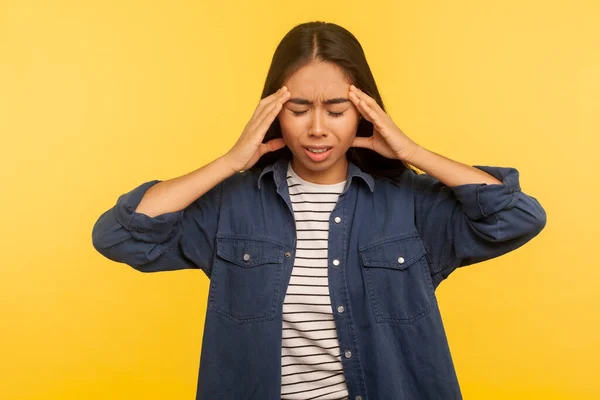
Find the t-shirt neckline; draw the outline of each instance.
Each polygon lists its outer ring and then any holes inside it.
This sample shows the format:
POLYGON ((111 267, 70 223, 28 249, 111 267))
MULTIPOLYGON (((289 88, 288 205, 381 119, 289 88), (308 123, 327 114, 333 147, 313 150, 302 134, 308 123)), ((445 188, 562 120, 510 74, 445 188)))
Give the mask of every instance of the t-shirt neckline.
POLYGON ((332 184, 319 184, 307 181, 299 177, 293 169, 291 165, 291 160, 288 163, 288 171, 294 180, 298 181, 304 186, 317 188, 324 189, 339 189, 344 187, 346 180, 338 183, 332 184))

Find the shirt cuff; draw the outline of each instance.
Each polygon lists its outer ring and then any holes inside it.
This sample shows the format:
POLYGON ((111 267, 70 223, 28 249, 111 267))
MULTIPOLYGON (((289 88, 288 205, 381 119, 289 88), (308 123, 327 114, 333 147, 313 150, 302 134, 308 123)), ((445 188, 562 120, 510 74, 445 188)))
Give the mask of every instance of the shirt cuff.
POLYGON ((148 189, 161 181, 159 180, 153 180, 142 184, 129 192, 122 195, 118 198, 116 206, 116 216, 117 220, 126 230, 130 232, 133 238, 141 241, 158 244, 163 243, 169 239, 174 234, 177 223, 180 219, 183 211, 166 213, 153 217, 140 213, 134 212, 148 189))
POLYGON ((490 174, 502 182, 502 184, 487 184, 483 183, 459 185, 450 187, 461 204, 464 213, 471 219, 476 220, 486 217, 504 209, 508 209, 514 206, 518 201, 521 190, 519 179, 519 172, 516 168, 506 167, 480 166, 474 164, 474 167, 490 174))

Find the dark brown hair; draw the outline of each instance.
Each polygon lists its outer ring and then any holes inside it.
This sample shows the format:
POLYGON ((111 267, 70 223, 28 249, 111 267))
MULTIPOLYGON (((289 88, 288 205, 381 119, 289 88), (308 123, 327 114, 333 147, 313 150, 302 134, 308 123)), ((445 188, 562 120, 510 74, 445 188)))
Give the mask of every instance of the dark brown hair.
MULTIPOLYGON (((316 61, 328 62, 335 64, 343 70, 347 80, 377 101, 380 107, 385 111, 384 105, 360 43, 351 32, 336 24, 318 21, 314 21, 297 25, 288 32, 278 45, 274 53, 262 93, 261 99, 277 91, 291 75, 304 66, 316 61)), ((345 156, 362 170, 375 176, 389 177, 401 175, 407 169, 414 170, 411 166, 401 160, 387 158, 370 149, 350 147, 345 156)), ((276 151, 267 153, 259 159, 252 169, 261 169, 282 157, 292 159, 292 154, 288 147, 284 147, 276 151)), ((373 124, 364 118, 361 118, 358 126, 356 135, 360 137, 370 137, 373 132, 373 124)), ((266 133, 263 143, 273 139, 282 137, 280 125, 277 117, 266 133)))

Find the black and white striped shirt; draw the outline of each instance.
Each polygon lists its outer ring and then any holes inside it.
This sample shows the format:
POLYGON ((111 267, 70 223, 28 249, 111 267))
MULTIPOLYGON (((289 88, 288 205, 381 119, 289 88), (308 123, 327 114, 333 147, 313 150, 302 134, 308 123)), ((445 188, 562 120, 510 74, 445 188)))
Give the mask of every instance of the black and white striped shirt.
POLYGON ((348 392, 342 367, 340 349, 333 317, 328 285, 328 249, 329 217, 346 182, 325 185, 312 183, 302 180, 293 170, 290 163, 288 167, 287 181, 297 229, 297 250, 291 277, 283 305, 282 360, 282 399, 312 399, 316 400, 335 399, 348 399, 348 392))

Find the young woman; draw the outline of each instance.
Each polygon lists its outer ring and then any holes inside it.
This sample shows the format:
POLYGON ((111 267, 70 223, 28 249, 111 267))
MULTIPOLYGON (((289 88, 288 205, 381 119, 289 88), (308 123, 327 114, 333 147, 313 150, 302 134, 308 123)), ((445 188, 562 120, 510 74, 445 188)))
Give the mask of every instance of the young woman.
POLYGON ((93 245, 102 255, 146 273, 197 267, 209 277, 210 283, 196 399, 462 399, 434 290, 454 269, 503 255, 527 243, 544 228, 547 215, 537 200, 521 191, 518 172, 515 168, 465 165, 429 151, 405 135, 386 112, 360 43, 350 32, 332 23, 312 22, 294 27, 277 46, 258 107, 236 143, 228 152, 204 167, 174 179, 149 181, 120 196, 115 206, 102 214, 93 228, 93 245))

